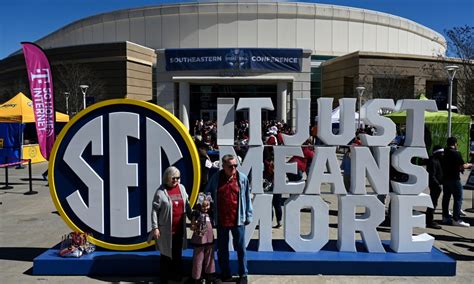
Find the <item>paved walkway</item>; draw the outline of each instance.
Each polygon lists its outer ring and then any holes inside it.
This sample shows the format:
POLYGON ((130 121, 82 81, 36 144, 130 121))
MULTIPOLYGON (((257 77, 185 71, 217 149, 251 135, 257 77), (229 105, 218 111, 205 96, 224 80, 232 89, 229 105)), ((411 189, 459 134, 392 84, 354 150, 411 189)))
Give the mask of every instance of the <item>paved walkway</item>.
MULTIPOLYGON (((47 184, 40 175, 46 169, 47 163, 41 163, 32 165, 33 175, 33 189, 39 193, 35 195, 23 195, 29 190, 28 183, 28 168, 18 169, 11 168, 9 172, 10 182, 15 188, 7 190, 0 190, 0 275, 1 283, 101 283, 158 283, 158 278, 137 277, 131 278, 60 276, 38 276, 32 275, 33 259, 40 254, 60 241, 61 236, 71 231, 57 213, 51 198, 47 184)), ((250 283, 386 283, 472 283, 474 279, 474 213, 469 213, 465 220, 471 224, 471 228, 464 228, 445 226, 440 230, 424 229, 414 229, 416 234, 427 232, 436 238, 435 246, 457 260, 457 275, 453 277, 385 277, 363 276, 311 276, 249 275, 250 283)), ((336 228, 337 218, 334 213, 336 209, 336 198, 331 195, 324 195, 324 199, 331 203, 330 208, 332 213, 330 217, 330 239, 337 239, 337 234, 336 228)), ((463 209, 472 207, 472 191, 465 190, 463 209)), ((379 232, 382 239, 389 239, 389 228, 382 226, 379 232)), ((274 239, 283 238, 283 229, 274 229, 274 239)), ((4 180, 4 170, 0 168, 0 188, 4 180)), ((441 210, 437 209, 435 217, 436 221, 441 218, 441 210)), ((303 215, 303 223, 307 217, 303 215)), ((463 181, 468 177, 466 173, 463 181)), ((303 227, 303 232, 307 229, 303 227)))

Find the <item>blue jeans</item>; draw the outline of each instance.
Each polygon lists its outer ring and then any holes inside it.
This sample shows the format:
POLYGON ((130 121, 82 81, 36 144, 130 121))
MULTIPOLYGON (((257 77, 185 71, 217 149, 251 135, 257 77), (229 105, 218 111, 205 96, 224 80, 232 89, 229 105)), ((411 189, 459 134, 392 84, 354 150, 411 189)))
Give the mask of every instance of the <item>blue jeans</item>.
POLYGON ((448 180, 444 182, 443 189, 442 208, 442 212, 443 218, 450 218, 449 213, 449 203, 452 194, 453 197, 453 220, 457 221, 460 220, 460 212, 463 199, 463 188, 460 180, 448 180))
POLYGON ((245 242, 245 226, 241 226, 229 227, 222 227, 218 226, 217 229, 218 263, 221 270, 221 274, 227 276, 231 275, 230 271, 229 256, 229 231, 232 233, 234 250, 237 252, 238 260, 238 270, 240 276, 245 276, 248 274, 246 253, 245 242))

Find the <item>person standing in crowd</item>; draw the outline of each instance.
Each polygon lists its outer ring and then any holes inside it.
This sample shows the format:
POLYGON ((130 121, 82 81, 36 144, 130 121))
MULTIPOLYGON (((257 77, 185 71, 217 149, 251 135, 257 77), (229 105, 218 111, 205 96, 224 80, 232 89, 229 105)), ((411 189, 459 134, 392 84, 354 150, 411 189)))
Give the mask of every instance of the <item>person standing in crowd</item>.
POLYGON ((282 122, 278 122, 277 125, 278 130, 277 133, 277 139, 278 145, 284 145, 283 136, 283 132, 285 131, 284 124, 282 122))
POLYGON ((437 145, 433 147, 432 155, 428 162, 427 169, 429 176, 429 180, 430 196, 433 204, 433 208, 427 208, 426 213, 426 227, 436 229, 441 229, 441 227, 438 223, 434 221, 434 212, 436 209, 439 197, 442 191, 443 177, 442 161, 444 149, 441 146, 437 145))
POLYGON ((343 177, 344 185, 347 191, 351 190, 350 189, 351 179, 351 150, 350 145, 347 149, 347 150, 343 156, 340 168, 343 172, 343 177))
POLYGON ((212 199, 210 195, 206 195, 202 193, 199 193, 198 200, 196 206, 196 210, 193 211, 191 223, 191 229, 193 233, 191 241, 194 247, 193 255, 192 278, 194 283, 201 283, 201 281, 205 279, 205 280, 213 283, 215 270, 214 253, 213 245, 214 241, 213 229, 211 219, 211 207, 212 199), (206 276, 203 278, 203 274, 206 276))
MULTIPOLYGON (((263 177, 267 183, 265 187, 264 185, 264 190, 269 192, 273 192, 274 172, 274 166, 273 155, 267 155, 264 159, 264 168, 263 177)), ((272 205, 275 213, 276 225, 272 228, 281 228, 282 214, 282 195, 280 194, 273 193, 272 198, 272 205)))
POLYGON ((318 130, 317 121, 313 122, 313 124, 310 129, 310 134, 312 139, 312 143, 313 145, 317 145, 317 136, 318 130))
POLYGON ((163 184, 158 188, 153 198, 151 219, 152 221, 152 229, 150 233, 149 242, 152 238, 156 240, 156 247, 160 252, 160 283, 168 283, 169 280, 181 281, 182 251, 186 246, 186 224, 185 219, 187 215, 190 219, 192 213, 185 187, 180 182, 180 172, 175 166, 170 166, 163 173, 163 184))
POLYGON ((463 227, 469 227, 471 225, 461 220, 461 207, 463 199, 463 187, 460 181, 460 173, 464 173, 464 169, 472 168, 470 163, 465 163, 460 153, 457 149, 457 141, 456 137, 449 137, 447 140, 447 147, 444 151, 443 166, 444 181, 443 186, 442 211, 443 217, 443 223, 445 224, 463 227), (449 205, 451 194, 453 197, 453 216, 451 217, 449 213, 449 205))
POLYGON ((276 127, 274 126, 272 126, 267 132, 268 137, 267 138, 265 142, 266 145, 271 145, 273 146, 278 145, 278 141, 276 136, 278 131, 276 127))
POLYGON ((213 166, 212 162, 207 152, 207 147, 204 143, 199 143, 198 147, 198 151, 200 162, 201 176, 200 189, 199 189, 201 192, 204 191, 208 181, 210 171, 213 166))
POLYGON ((233 244, 238 256, 238 263, 239 283, 247 283, 247 274, 248 274, 246 253, 245 240, 245 226, 251 223, 252 219, 252 205, 250 197, 250 192, 249 181, 246 175, 237 170, 237 160, 235 156, 231 155, 224 155, 222 158, 222 169, 211 177, 205 191, 210 193, 214 202, 214 220, 217 225, 217 235, 218 241, 217 245, 218 251, 218 261, 221 271, 221 279, 225 281, 232 278, 230 269, 229 258, 229 232, 231 232, 233 237, 233 244))

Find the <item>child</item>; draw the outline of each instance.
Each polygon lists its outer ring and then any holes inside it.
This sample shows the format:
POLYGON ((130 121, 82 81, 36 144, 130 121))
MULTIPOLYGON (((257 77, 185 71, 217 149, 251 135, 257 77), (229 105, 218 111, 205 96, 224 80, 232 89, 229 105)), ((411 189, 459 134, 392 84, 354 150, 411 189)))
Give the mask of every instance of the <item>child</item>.
POLYGON ((210 195, 206 195, 203 193, 199 193, 196 209, 193 213, 191 224, 191 229, 193 232, 191 242, 194 246, 193 259, 192 278, 198 284, 202 276, 202 270, 206 274, 212 283, 212 278, 215 271, 214 255, 213 246, 214 238, 210 215, 212 199, 210 195))

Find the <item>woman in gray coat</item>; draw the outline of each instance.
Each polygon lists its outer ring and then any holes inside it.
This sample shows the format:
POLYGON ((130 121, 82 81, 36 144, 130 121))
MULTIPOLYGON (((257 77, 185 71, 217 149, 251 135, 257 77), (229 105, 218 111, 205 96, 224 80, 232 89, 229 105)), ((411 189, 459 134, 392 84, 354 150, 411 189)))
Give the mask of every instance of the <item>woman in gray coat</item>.
POLYGON ((150 236, 156 240, 156 247, 160 252, 160 283, 167 283, 170 279, 179 281, 181 278, 182 254, 182 249, 186 247, 186 216, 191 217, 191 209, 185 187, 180 182, 180 171, 175 167, 172 166, 167 168, 163 174, 163 183, 157 190, 154 197, 152 207, 152 230, 150 236))

